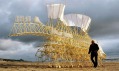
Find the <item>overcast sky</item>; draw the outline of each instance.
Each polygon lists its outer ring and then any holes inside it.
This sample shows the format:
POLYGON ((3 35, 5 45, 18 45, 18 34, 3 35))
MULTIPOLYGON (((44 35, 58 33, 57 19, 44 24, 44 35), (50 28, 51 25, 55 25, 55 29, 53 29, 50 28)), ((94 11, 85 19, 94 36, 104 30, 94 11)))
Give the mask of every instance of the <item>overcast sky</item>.
POLYGON ((66 4, 65 13, 66 14, 75 13, 84 14, 91 17, 92 18, 91 27, 90 25, 89 35, 94 39, 98 41, 101 45, 108 58, 110 57, 113 58, 119 58, 119 19, 119 0, 69 0, 63 1, 65 0, 32 0, 0 0, 0 58, 4 58, 21 59, 21 58, 27 60, 36 60, 34 55, 38 48, 34 48, 38 45, 41 45, 43 40, 42 37, 25 36, 15 37, 8 37, 10 31, 12 26, 13 26, 14 20, 16 16, 31 16, 32 18, 37 15, 44 24, 47 20, 47 13, 46 4, 53 3, 62 3, 66 4))

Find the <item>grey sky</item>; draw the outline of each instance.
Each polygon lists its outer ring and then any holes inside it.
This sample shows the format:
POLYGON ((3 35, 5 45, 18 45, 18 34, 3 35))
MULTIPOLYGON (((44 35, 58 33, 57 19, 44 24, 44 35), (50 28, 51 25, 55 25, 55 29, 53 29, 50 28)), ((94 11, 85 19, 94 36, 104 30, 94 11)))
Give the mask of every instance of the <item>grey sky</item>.
POLYGON ((47 15, 46 4, 54 2, 54 3, 58 3, 58 2, 62 3, 66 4, 65 14, 74 13, 84 14, 91 17, 92 19, 91 25, 90 27, 89 34, 92 38, 97 40, 102 46, 102 47, 109 57, 114 55, 118 55, 119 48, 119 31, 118 33, 119 27, 119 6, 119 0, 66 0, 66 3, 63 1, 65 0, 29 0, 0 0, 0 52, 3 54, 0 54, 0 58, 18 58, 20 57, 27 60, 35 60, 33 56, 33 55, 37 49, 38 48, 33 48, 35 47, 40 44, 41 44, 43 40, 42 37, 30 36, 12 37, 8 37, 10 30, 13 25, 14 19, 15 17, 20 15, 23 16, 32 16, 32 19, 34 16, 38 16, 44 24, 47 20, 47 15), (29 52, 24 50, 28 50, 31 49, 31 51, 29 52), (25 52, 20 54, 19 52, 25 52), (15 51, 17 52, 14 53, 14 50, 15 51), (112 40, 114 41, 111 41, 112 40), (6 43, 7 42, 9 43, 6 43), (22 49, 23 48, 25 49, 22 49), (13 51, 13 54, 12 52, 13 51), (32 56, 29 56, 30 55, 32 56), (27 58, 28 57, 30 58, 27 58))

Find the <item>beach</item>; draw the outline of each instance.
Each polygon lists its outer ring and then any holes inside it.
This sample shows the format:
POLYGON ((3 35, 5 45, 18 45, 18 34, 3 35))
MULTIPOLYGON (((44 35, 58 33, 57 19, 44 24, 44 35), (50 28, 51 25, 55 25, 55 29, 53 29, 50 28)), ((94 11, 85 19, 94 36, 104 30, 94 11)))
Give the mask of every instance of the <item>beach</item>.
POLYGON ((113 60, 113 62, 109 61, 105 62, 107 61, 103 62, 103 66, 99 66, 96 68, 95 68, 91 66, 84 67, 86 66, 82 67, 78 67, 68 68, 53 68, 49 67, 47 63, 43 63, 29 62, 14 62, 4 61, 0 61, 0 71, 119 71, 119 62, 117 61, 114 62, 113 60))

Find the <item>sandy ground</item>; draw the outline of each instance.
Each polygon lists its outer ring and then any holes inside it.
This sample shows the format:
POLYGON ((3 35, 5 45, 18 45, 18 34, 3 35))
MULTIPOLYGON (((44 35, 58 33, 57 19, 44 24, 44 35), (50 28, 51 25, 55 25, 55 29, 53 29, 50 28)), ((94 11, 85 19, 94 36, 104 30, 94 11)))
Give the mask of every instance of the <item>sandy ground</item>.
POLYGON ((119 71, 119 62, 103 62, 103 66, 102 66, 95 68, 94 68, 90 66, 91 67, 86 67, 72 68, 49 68, 47 63, 38 63, 40 64, 36 63, 32 62, 33 63, 29 62, 8 62, 0 61, 0 71, 119 71))

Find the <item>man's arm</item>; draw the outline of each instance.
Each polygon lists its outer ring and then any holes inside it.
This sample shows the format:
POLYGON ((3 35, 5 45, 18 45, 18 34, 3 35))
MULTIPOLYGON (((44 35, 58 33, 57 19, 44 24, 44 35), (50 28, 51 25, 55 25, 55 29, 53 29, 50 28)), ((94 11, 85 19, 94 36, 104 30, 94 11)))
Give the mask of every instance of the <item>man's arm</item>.
POLYGON ((98 44, 95 44, 95 49, 96 47, 95 52, 98 52, 99 48, 98 44))

